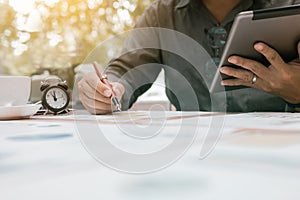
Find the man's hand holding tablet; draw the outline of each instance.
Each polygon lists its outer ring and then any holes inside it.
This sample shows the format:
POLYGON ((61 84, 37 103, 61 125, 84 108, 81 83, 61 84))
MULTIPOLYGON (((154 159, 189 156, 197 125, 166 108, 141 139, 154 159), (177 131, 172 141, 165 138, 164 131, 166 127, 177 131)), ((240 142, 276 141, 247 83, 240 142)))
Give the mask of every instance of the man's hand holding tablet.
POLYGON ((233 79, 227 79, 222 81, 221 84, 225 86, 244 86, 253 87, 264 91, 281 97, 289 103, 294 104, 300 104, 300 41, 298 44, 298 52, 299 58, 287 63, 282 59, 278 52, 273 49, 267 45, 263 43, 258 43, 254 45, 255 50, 261 53, 271 64, 271 65, 267 67, 260 63, 255 61, 237 56, 233 56, 229 57, 228 62, 240 67, 242 69, 230 68, 232 67, 223 66, 220 70, 223 74, 234 77, 233 79), (256 81, 253 81, 255 77, 256 81))

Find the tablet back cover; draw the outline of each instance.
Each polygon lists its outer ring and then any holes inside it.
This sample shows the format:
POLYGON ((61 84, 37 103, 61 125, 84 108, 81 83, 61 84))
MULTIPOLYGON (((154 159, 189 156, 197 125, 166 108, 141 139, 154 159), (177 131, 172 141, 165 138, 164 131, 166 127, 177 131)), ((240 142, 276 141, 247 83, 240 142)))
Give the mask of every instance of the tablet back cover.
MULTIPOLYGON (((241 12, 235 19, 229 35, 219 67, 219 68, 225 65, 228 66, 236 67, 227 61, 228 57, 232 55, 237 55, 258 61, 262 63, 267 67, 270 63, 265 59, 263 55, 259 53, 253 48, 254 44, 261 41, 266 43, 279 52, 283 59, 288 62, 298 57, 297 46, 298 41, 300 41, 300 5, 296 6, 292 6, 273 9, 268 9, 262 10, 241 12)), ((224 87, 220 85, 221 80, 230 78, 232 78, 222 74, 218 71, 215 76, 210 88, 210 92, 224 91, 224 87)), ((225 89, 229 90, 245 88, 242 86, 237 87, 226 87, 225 89)))

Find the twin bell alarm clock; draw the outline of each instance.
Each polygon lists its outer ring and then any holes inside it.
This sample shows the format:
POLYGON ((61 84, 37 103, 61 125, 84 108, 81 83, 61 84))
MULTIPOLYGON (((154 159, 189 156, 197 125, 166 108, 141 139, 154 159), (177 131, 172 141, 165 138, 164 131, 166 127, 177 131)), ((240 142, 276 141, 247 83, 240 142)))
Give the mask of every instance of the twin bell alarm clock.
POLYGON ((41 102, 43 106, 47 113, 59 114, 64 112, 68 112, 68 106, 70 102, 70 95, 68 91, 68 86, 66 82, 55 76, 50 76, 43 81, 41 83, 40 89, 42 93, 41 102))

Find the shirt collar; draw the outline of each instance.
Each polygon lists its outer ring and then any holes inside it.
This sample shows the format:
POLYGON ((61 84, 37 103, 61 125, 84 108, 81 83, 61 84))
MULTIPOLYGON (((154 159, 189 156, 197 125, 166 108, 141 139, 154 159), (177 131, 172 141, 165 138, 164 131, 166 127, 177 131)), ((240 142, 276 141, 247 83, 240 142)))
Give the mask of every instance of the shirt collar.
POLYGON ((186 7, 190 2, 190 0, 180 0, 176 7, 174 8, 179 9, 186 7))
MULTIPOLYGON (((237 6, 231 13, 229 17, 229 21, 232 21, 234 17, 236 14, 242 11, 250 9, 253 5, 255 1, 256 0, 241 0, 239 4, 237 6), (231 17, 232 19, 230 19, 231 17)), ((195 4, 195 6, 199 8, 200 7, 199 2, 201 0, 180 0, 175 8, 176 9, 180 9, 184 8, 190 4, 191 3, 195 4)), ((228 18, 227 20, 224 21, 228 21, 228 18)))
POLYGON ((237 14, 243 11, 251 9, 251 8, 253 5, 255 0, 241 0, 239 4, 228 14, 222 23, 222 25, 224 25, 228 23, 231 23, 234 19, 237 14))
MULTIPOLYGON (((228 14, 224 20, 220 25, 224 25, 233 21, 235 17, 239 12, 251 9, 251 8, 255 2, 255 0, 241 0, 239 4, 228 14)), ((216 24, 218 24, 204 5, 201 0, 181 0, 182 4, 183 2, 187 3, 183 5, 187 6, 189 2, 195 8, 203 11, 207 13, 207 16, 210 16, 210 19, 214 20, 216 24)))

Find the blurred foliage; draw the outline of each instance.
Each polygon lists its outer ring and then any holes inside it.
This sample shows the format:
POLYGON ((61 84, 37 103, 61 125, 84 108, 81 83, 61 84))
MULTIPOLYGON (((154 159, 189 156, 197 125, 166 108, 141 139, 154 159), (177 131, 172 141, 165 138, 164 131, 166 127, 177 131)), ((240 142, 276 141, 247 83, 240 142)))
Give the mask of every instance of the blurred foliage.
MULTIPOLYGON (((26 0, 26 2, 19 0, 0 0, 0 63, 5 73, 16 75, 30 75, 41 72, 46 69, 53 70, 71 68, 81 63, 88 54, 100 43, 112 37, 131 29, 144 10, 153 0, 26 0)), ((117 42, 107 45, 99 51, 97 59, 101 64, 108 61, 114 50, 119 50, 121 43, 117 42)))

